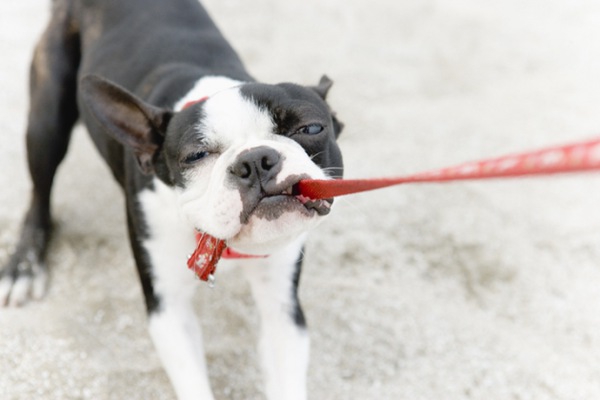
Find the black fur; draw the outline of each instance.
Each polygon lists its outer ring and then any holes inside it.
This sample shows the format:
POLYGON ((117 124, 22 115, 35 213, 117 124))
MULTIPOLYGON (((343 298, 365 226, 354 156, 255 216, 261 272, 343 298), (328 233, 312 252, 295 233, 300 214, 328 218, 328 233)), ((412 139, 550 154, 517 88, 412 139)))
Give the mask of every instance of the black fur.
POLYGON ((302 266, 304 259, 304 250, 303 248, 296 262, 296 267, 293 278, 292 285, 292 297, 293 301, 291 313, 291 316, 297 326, 306 329, 307 325, 306 319, 299 300, 298 293, 302 268, 302 266))

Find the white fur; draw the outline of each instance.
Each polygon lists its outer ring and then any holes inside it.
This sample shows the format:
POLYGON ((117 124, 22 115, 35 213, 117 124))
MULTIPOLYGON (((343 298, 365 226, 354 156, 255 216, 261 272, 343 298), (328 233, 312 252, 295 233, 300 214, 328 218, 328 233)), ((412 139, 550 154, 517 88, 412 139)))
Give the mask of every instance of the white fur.
POLYGON ((204 105, 205 116, 197 126, 197 130, 210 142, 212 141, 226 149, 246 142, 252 139, 269 137, 273 135, 274 124, 269 114, 254 103, 241 95, 239 87, 234 87, 227 90, 222 91, 209 98, 204 105))
POLYGON ((179 400, 213 399, 204 358, 204 352, 202 340, 202 332, 189 301, 167 305, 158 313, 151 315, 149 323, 149 331, 163 365, 170 379, 179 400))
POLYGON ((241 85, 242 82, 230 79, 230 78, 218 76, 210 76, 200 79, 188 93, 174 105, 173 110, 180 111, 186 103, 193 101, 199 100, 205 97, 209 97, 223 90, 241 85))

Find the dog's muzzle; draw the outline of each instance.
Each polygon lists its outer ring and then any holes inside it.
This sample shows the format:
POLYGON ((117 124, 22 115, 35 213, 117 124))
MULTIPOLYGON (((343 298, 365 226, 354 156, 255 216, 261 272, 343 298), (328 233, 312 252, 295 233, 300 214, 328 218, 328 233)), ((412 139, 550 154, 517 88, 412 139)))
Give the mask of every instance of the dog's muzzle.
POLYGON ((278 176, 283 167, 284 156, 274 149, 267 146, 260 146, 241 152, 229 168, 230 181, 239 189, 243 204, 243 209, 241 217, 242 222, 246 223, 252 214, 257 214, 269 219, 276 218, 284 212, 298 210, 309 213, 314 210, 318 215, 327 215, 330 211, 333 199, 314 200, 301 195, 297 189, 297 183, 302 179, 310 178, 305 175, 298 175, 290 176, 278 182, 278 176))

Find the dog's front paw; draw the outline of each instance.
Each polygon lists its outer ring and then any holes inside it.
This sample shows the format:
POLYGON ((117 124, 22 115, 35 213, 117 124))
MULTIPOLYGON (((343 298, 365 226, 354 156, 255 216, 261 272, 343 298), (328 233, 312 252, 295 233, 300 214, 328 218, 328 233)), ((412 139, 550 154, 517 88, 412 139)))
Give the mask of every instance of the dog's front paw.
POLYGON ((48 277, 47 267, 34 251, 31 250, 27 251, 16 251, 10 258, 7 264, 0 272, 0 307, 10 306, 14 307, 21 306, 31 299, 39 299, 43 297, 46 292, 48 277))

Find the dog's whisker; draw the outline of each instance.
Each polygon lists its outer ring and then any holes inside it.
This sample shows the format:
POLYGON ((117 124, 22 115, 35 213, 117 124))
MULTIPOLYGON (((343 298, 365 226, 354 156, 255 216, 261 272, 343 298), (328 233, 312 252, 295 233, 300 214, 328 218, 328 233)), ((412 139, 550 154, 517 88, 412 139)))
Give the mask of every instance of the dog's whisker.
POLYGON ((335 171, 333 170, 339 171, 343 171, 343 167, 326 167, 321 169, 324 171, 335 171))
POLYGON ((324 152, 322 151, 320 152, 318 152, 312 155, 310 155, 310 159, 312 160, 317 157, 323 154, 324 152))
POLYGON ((322 168, 322 170, 326 175, 326 176, 330 177, 337 172, 343 171, 343 167, 325 167, 327 168, 322 168))

